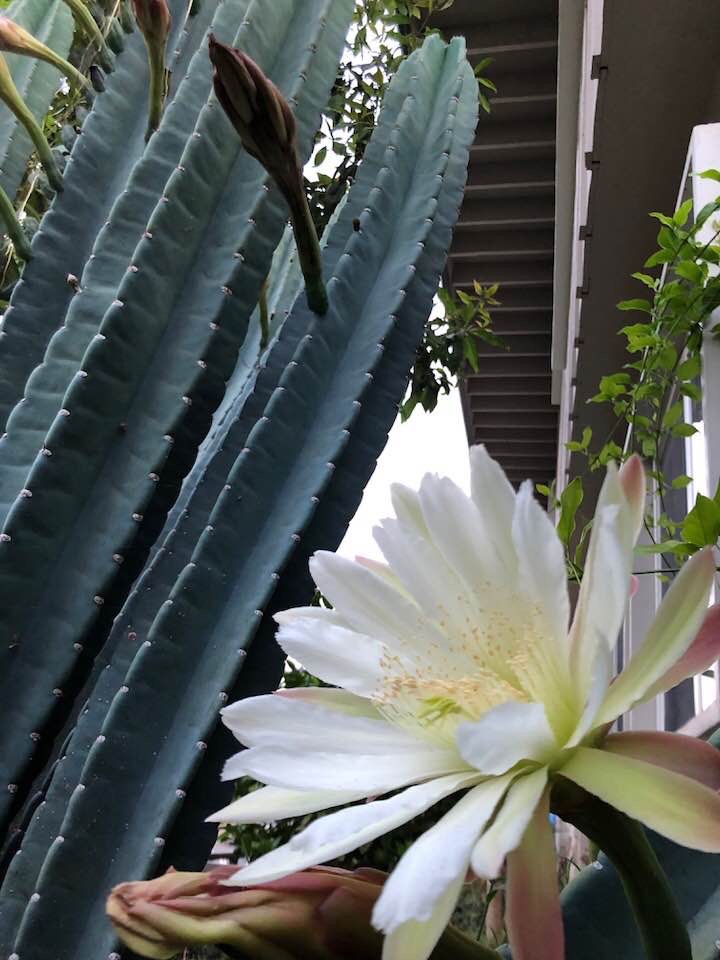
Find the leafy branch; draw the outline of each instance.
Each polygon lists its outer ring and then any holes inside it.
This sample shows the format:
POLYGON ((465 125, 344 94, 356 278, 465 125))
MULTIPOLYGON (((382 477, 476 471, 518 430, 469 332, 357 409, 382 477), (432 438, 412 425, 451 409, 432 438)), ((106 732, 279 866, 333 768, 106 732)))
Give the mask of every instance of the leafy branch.
MULTIPOLYGON (((618 303, 619 310, 646 315, 646 319, 624 326, 619 332, 624 338, 629 359, 620 370, 600 378, 598 393, 588 402, 610 405, 616 419, 601 445, 593 445, 592 429, 586 426, 579 439, 567 443, 568 450, 586 458, 588 469, 592 471, 614 460, 621 462, 637 452, 649 463, 650 493, 659 505, 659 516, 645 519, 650 545, 639 548, 639 552, 661 554, 669 572, 675 569, 665 558, 668 553, 681 560, 706 545, 715 544, 720 536, 720 488, 713 499, 698 493, 693 509, 682 519, 671 517, 666 502, 669 492, 685 489, 693 480, 686 472, 668 477, 662 465, 668 442, 673 438, 689 438, 697 432, 696 426, 685 418, 686 400, 696 404, 701 400, 702 344, 714 311, 720 304, 720 230, 713 220, 720 210, 720 197, 703 208, 689 226, 693 200, 686 200, 671 217, 661 213, 650 214, 661 224, 657 237, 658 249, 645 261, 645 270, 662 267, 660 277, 641 271, 632 275, 650 293, 618 303), (709 239, 700 239, 709 222, 714 230, 709 239), (663 532, 659 542, 655 538, 655 525, 663 532)), ((563 524, 564 512, 580 507, 575 496, 566 502, 555 500, 563 524)), ((710 169, 699 176, 720 181, 720 172, 710 169)))
POLYGON ((493 332, 490 309, 500 302, 495 298, 498 288, 497 284, 484 286, 475 280, 472 293, 459 290, 454 294, 444 288, 439 289, 438 296, 444 312, 438 316, 431 316, 426 325, 422 341, 419 346, 411 376, 409 396, 401 408, 401 419, 406 420, 418 405, 429 412, 435 408, 441 393, 448 394, 457 381, 458 376, 467 370, 477 373, 479 369, 479 344, 486 344, 507 349, 502 339, 493 332))

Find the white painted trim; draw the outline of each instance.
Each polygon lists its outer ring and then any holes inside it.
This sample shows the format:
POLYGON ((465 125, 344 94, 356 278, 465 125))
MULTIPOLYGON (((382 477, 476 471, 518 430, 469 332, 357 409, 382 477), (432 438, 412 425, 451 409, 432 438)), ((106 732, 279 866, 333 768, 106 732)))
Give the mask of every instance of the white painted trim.
MULTIPOLYGON (((574 408, 575 396, 574 379, 578 352, 575 342, 580 334, 581 324, 581 301, 576 296, 576 288, 583 284, 585 244, 580 238, 580 227, 587 225, 589 200, 592 172, 586 167, 585 154, 592 151, 598 88, 598 80, 592 78, 593 57, 601 54, 602 46, 604 0, 585 0, 584 4, 577 0, 577 6, 584 9, 584 19, 579 97, 576 127, 576 142, 572 228, 570 248, 565 266, 565 293, 557 284, 554 289, 554 301, 561 296, 567 308, 565 314, 554 307, 553 320, 563 325, 563 331, 554 336, 555 343, 562 336, 566 345, 565 356, 556 360, 561 366, 553 370, 552 400, 560 403, 556 485, 560 493, 568 480, 566 473, 569 463, 569 454, 564 445, 572 438, 571 416, 574 408)), ((555 203, 559 204, 566 185, 558 182, 555 203)), ((558 253, 555 262, 558 267, 558 253)))
POLYGON ((698 737, 702 737, 712 732, 716 728, 720 726, 720 700, 717 700, 706 709, 694 717, 681 727, 677 732, 690 736, 698 737))
POLYGON ((551 365, 552 371, 552 403, 560 403, 562 376, 566 362, 569 315, 571 296, 571 270, 575 228, 576 166, 578 144, 578 118, 583 60, 583 35, 585 16, 585 5, 575 0, 559 0, 557 97, 555 189, 555 220, 551 365))
MULTIPOLYGON (((703 414, 708 464, 709 495, 713 496, 720 477, 720 340, 707 333, 703 343, 703 372, 702 376, 703 414)), ((694 174, 707 169, 720 168, 720 122, 695 127, 691 137, 688 166, 694 174)), ((694 212, 696 216, 705 204, 714 200, 720 193, 720 184, 716 181, 693 176, 691 181, 694 212)), ((718 229, 718 218, 713 218, 703 226, 698 235, 700 239, 710 241, 718 229)), ((708 326, 708 330, 720 323, 720 310, 716 310, 708 326)))

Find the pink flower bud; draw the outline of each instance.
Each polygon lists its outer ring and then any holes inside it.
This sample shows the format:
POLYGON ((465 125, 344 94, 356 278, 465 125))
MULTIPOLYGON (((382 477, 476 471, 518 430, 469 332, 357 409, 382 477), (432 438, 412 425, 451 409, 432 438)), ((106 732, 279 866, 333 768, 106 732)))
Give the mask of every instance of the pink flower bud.
POLYGON ((169 871, 155 880, 123 883, 113 889, 107 901, 107 913, 120 939, 140 956, 162 960, 177 956, 186 946, 213 945, 232 947, 258 960, 272 960, 280 954, 304 960, 379 960, 383 938, 369 925, 373 905, 381 891, 384 875, 377 871, 361 869, 353 872, 330 868, 313 868, 267 884, 248 888, 229 887, 224 883, 238 868, 230 866, 199 873, 169 871))

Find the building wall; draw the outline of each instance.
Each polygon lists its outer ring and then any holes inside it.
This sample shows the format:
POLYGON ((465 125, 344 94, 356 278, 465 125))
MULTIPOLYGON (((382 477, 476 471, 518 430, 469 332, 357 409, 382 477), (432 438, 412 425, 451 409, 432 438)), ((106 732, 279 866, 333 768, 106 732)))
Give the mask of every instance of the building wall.
MULTIPOLYGON (((619 29, 637 30, 630 17, 623 21, 616 0, 585 0, 577 83, 580 88, 574 132, 558 127, 558 171, 562 171, 561 157, 574 149, 573 183, 568 183, 566 164, 564 178, 557 180, 557 192, 573 190, 572 203, 558 201, 557 237, 563 237, 562 215, 572 222, 564 231, 570 240, 564 256, 556 245, 554 330, 553 335, 553 389, 560 411, 556 485, 560 491, 580 465, 573 464, 565 445, 588 420, 588 372, 607 373, 619 368, 616 330, 624 322, 619 314, 607 312, 617 300, 640 294, 622 289, 600 290, 606 310, 598 310, 596 276, 612 276, 606 265, 613 260, 612 210, 603 209, 605 233, 593 229, 599 196, 616 207, 618 259, 628 263, 627 275, 639 268, 651 250, 652 234, 643 225, 630 244, 627 239, 636 219, 655 209, 669 210, 679 188, 682 197, 694 188, 696 209, 715 196, 717 184, 688 177, 683 165, 693 127, 720 120, 720 30, 720 5, 708 0, 690 0, 685 4, 669 3, 654 9, 660 16, 647 20, 646 36, 618 37, 619 29), (643 182, 631 149, 624 156, 622 131, 608 129, 607 114, 614 115, 622 90, 631 102, 637 98, 633 135, 627 142, 656 141, 661 154, 643 182), (657 123, 668 75, 678 83, 665 131, 657 123), (697 54, 685 73, 674 73, 661 51, 674 45, 678 60, 697 54), (633 65, 617 53, 634 48, 643 59, 638 91, 632 87, 633 65), (615 85, 609 85, 603 71, 612 71, 615 85), (628 209, 633 223, 622 223, 628 209), (624 87, 616 79, 626 71, 624 87), (578 367, 584 379, 578 389, 578 367), (653 190, 642 191, 654 179, 653 190), (639 199, 634 208, 628 197, 639 199), (608 191, 608 179, 617 189, 608 191), (648 78, 657 77, 656 89, 648 78)), ((687 492, 689 502, 676 505, 680 513, 691 506, 698 491, 712 495, 720 477, 720 422, 720 369, 720 342, 706 343, 705 403, 702 415, 688 407, 686 417, 700 426, 700 436, 674 446, 669 453, 684 460, 689 473, 698 480, 687 492)), ((703 733, 720 722, 720 679, 717 668, 711 676, 689 681, 672 692, 634 710, 621 720, 625 729, 684 729, 693 734, 703 733)), ((638 590, 631 604, 618 646, 617 665, 620 670, 642 641, 666 590, 654 574, 660 561, 657 556, 637 556, 638 590)), ((720 168, 720 127, 719 123, 693 134, 693 169, 720 168)), ((563 5, 561 1, 559 90, 573 79, 563 75, 563 65, 573 60, 563 56, 563 5)), ((637 13, 645 0, 639 0, 631 12, 637 13)), ((594 475, 595 488, 602 477, 594 475)), ((646 164, 653 152, 646 151, 646 164)))

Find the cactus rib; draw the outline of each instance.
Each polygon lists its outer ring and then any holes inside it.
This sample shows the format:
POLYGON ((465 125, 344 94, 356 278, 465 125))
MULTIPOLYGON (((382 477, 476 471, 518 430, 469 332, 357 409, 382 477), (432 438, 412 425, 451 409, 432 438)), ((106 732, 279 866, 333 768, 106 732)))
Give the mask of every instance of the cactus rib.
MULTIPOLYGON (((132 750, 134 773, 149 744, 141 739, 143 704, 152 704, 154 723, 164 728, 169 739, 153 760, 153 779, 144 781, 143 809, 116 807, 124 821, 134 809, 132 828, 104 821, 96 844, 110 844, 114 853, 100 859, 121 877, 129 862, 152 846, 152 835, 163 838, 183 799, 167 804, 173 778, 189 776, 202 752, 193 741, 214 726, 217 703, 207 692, 225 689, 242 662, 237 643, 246 643, 258 622, 252 611, 263 606, 275 585, 273 574, 287 553, 294 532, 301 530, 315 509, 315 500, 333 472, 327 462, 339 456, 358 410, 357 398, 363 395, 381 355, 376 343, 393 329, 392 308, 399 309, 434 217, 450 138, 426 144, 424 125, 409 103, 403 113, 412 123, 400 134, 404 148, 425 143, 425 160, 421 173, 412 163, 423 150, 391 152, 394 166, 385 168, 371 197, 366 222, 374 227, 351 237, 328 289, 331 303, 327 321, 314 322, 303 303, 295 307, 305 315, 309 331, 295 353, 296 366, 290 365, 248 441, 249 450, 239 456, 221 495, 193 557, 155 621, 146 644, 128 672, 123 691, 114 700, 102 731, 105 740, 93 746, 81 778, 86 788, 72 796, 62 830, 66 842, 51 849, 39 882, 40 898, 29 905, 16 949, 32 959, 44 909, 58 908, 57 896, 78 896, 72 885, 83 880, 77 828, 97 802, 103 782, 122 793, 132 790, 123 751, 132 750), (368 286, 357 283, 356 257, 382 270, 368 286), (193 698, 192 724, 176 715, 180 691, 193 698), (156 679, 174 675, 173 697, 159 696, 156 679), (76 865, 70 878, 62 864, 68 856, 76 865), (288 404, 295 410, 291 423, 282 418, 288 404), (63 870, 63 885, 53 882, 57 870, 63 870), (126 771, 125 779, 117 780, 117 763, 126 771), (389 250, 399 236, 403 242, 389 250)), ((440 41, 428 46, 425 60, 415 60, 418 72, 440 78, 444 66, 458 79, 457 44, 447 57, 440 41)), ((448 99, 433 98, 435 115, 448 118, 448 99)), ((88 953, 91 943, 69 932, 81 953, 88 953)))
MULTIPOLYGON (((4 430, 10 410, 22 399, 28 376, 42 361, 50 337, 61 325, 74 291, 66 282, 67 275, 81 276, 95 238, 107 218, 116 195, 121 192, 134 165, 144 150, 145 118, 140 116, 136 106, 146 87, 147 73, 144 43, 139 35, 131 36, 112 76, 108 78, 106 92, 98 96, 75 143, 63 176, 64 190, 56 199, 33 240, 33 261, 27 265, 13 293, 0 330, 0 421, 4 430)), ((52 18, 68 32, 68 48, 72 34, 72 18, 67 7, 56 0, 44 0, 52 11, 52 18)), ((173 13, 173 47, 182 28, 186 0, 170 0, 173 13)), ((17 69, 34 67, 33 78, 44 70, 55 80, 55 72, 48 66, 23 58, 17 69)), ((188 43, 182 43, 176 70, 181 73, 192 52, 188 43)), ((23 456, 35 455, 46 430, 41 427, 23 456)), ((12 197, 20 181, 19 171, 5 188, 12 197)), ((56 47, 45 32, 38 34, 43 41, 56 47)), ((28 21, 22 21, 27 30, 33 27, 28 21)), ((50 97, 38 112, 45 112, 50 97)), ((0 511, 3 521, 8 505, 0 511)), ((0 123, 0 144, 4 127, 0 123)), ((25 88, 18 82, 21 94, 25 88)))

